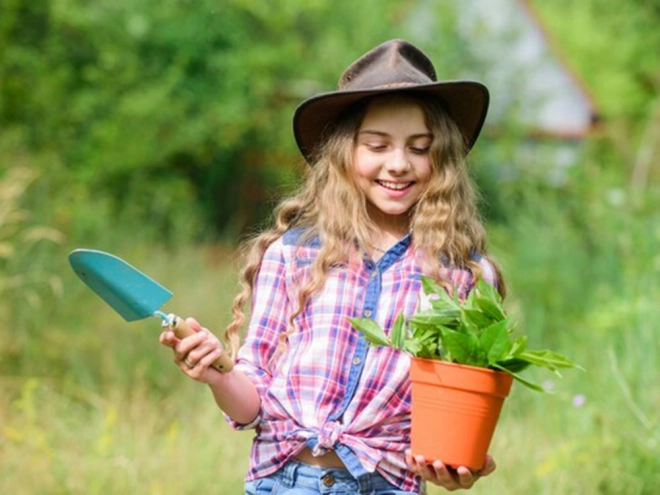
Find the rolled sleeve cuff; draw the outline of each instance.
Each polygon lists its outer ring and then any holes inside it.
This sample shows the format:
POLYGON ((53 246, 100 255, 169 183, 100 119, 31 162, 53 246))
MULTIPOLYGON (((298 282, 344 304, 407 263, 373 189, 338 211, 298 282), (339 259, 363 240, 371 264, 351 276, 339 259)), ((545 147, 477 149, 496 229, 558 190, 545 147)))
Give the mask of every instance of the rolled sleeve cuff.
MULTIPOLYGON (((243 373, 253 382, 257 389, 259 396, 263 398, 271 378, 262 370, 260 370, 250 365, 247 361, 239 358, 236 363, 235 368, 243 373)), ((225 413, 223 415, 230 426, 236 430, 246 430, 253 429, 262 421, 262 412, 260 408, 258 415, 250 422, 246 424, 238 423, 225 413)))
POLYGON ((246 430, 255 429, 261 421, 262 417, 261 410, 258 415, 249 423, 245 424, 239 423, 235 421, 230 417, 227 414, 223 413, 223 415, 228 424, 234 429, 239 431, 246 430))

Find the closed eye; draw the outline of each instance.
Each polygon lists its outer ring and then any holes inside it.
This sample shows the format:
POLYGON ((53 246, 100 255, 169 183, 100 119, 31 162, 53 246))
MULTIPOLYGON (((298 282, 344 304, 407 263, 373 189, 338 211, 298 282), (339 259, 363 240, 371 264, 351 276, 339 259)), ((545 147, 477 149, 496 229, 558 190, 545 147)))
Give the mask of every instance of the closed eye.
POLYGON ((381 152, 386 150, 388 146, 381 144, 366 144, 366 146, 370 151, 375 152, 381 152))

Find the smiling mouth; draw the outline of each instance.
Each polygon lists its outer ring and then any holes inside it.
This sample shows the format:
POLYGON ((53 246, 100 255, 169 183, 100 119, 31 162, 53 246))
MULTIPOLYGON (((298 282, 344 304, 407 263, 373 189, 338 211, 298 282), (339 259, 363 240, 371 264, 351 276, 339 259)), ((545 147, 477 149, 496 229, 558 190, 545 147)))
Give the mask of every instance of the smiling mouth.
POLYGON ((412 186, 415 182, 396 182, 377 180, 376 182, 381 186, 387 189, 398 191, 403 190, 412 186))

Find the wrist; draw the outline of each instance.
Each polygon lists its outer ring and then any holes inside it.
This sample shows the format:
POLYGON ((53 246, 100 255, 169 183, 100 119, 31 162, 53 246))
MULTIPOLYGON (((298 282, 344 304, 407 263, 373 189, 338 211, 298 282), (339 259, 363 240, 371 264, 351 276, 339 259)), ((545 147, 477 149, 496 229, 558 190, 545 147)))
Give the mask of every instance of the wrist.
POLYGON ((227 372, 221 372, 216 369, 211 367, 209 372, 205 378, 204 383, 212 389, 214 390, 217 388, 221 389, 227 385, 233 378, 234 370, 227 372))

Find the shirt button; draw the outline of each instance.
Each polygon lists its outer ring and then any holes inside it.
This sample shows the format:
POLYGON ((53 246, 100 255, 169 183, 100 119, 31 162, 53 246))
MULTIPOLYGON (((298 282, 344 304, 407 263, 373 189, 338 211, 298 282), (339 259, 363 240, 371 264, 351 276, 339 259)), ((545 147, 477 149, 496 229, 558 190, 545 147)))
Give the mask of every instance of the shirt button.
POLYGON ((359 365, 361 361, 360 358, 356 357, 355 359, 354 357, 353 364, 355 365, 359 365))
POLYGON ((378 272, 377 271, 373 271, 375 272, 372 272, 371 276, 372 278, 376 278, 378 276, 378 272))
POLYGON ((335 480, 333 476, 330 474, 325 474, 321 479, 322 483, 327 487, 331 487, 335 484, 335 480))
POLYGON ((363 314, 364 314, 364 316, 368 318, 372 315, 372 311, 370 310, 365 310, 363 314))

